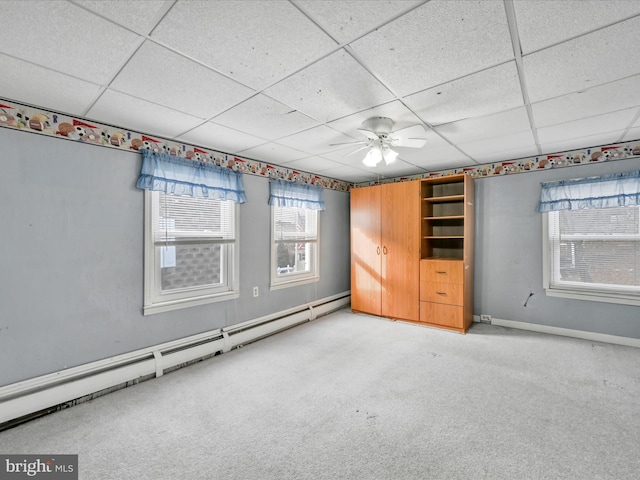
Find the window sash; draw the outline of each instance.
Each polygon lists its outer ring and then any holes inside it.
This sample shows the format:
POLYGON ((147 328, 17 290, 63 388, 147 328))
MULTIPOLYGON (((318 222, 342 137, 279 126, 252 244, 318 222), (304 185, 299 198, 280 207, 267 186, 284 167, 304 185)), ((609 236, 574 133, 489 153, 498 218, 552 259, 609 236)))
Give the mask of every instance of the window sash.
MULTIPOLYGON (((640 251, 640 230, 636 233, 621 233, 608 235, 600 233, 562 233, 559 211, 545 213, 543 221, 543 285, 547 295, 607 302, 640 305, 640 255, 636 252, 640 251), (610 254, 592 249, 594 242, 616 244, 610 248, 610 254), (628 261, 620 261, 620 250, 627 246, 628 261), (597 263, 611 261, 611 269, 597 269, 597 263), (583 268, 580 262, 588 259, 587 268, 583 268), (583 275, 590 281, 581 280, 583 275), (625 281, 615 281, 616 276, 620 279, 625 281), (589 249, 594 253, 589 256, 589 249), (624 264, 626 271, 621 271, 624 264), (609 277, 612 281, 605 282, 609 277)), ((640 207, 620 207, 624 208, 638 208, 635 219, 636 223, 640 214, 640 207)), ((632 228, 640 228, 631 221, 632 228)), ((598 230, 594 225, 593 229, 598 230)))
POLYGON ((220 238, 209 232, 195 232, 157 231, 159 214, 161 210, 160 199, 162 192, 154 192, 147 190, 145 194, 145 255, 144 314, 147 315, 239 297, 238 273, 239 269, 239 252, 237 243, 238 233, 238 223, 236 219, 239 209, 236 203, 231 202, 228 212, 229 238, 220 238), (181 247, 210 246, 219 245, 221 254, 219 259, 222 272, 219 282, 166 289, 162 289, 162 249, 167 248, 176 250, 181 247))

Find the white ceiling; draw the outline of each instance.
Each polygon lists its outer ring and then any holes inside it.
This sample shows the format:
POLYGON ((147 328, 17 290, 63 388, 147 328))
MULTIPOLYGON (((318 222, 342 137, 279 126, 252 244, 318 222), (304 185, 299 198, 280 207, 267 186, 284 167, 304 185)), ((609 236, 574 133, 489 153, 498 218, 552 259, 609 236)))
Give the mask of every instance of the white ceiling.
POLYGON ((0 97, 244 157, 356 183, 546 154, 572 149, 640 139, 640 0, 334 0, 286 0, 242 1, 146 0, 2 1, 0 7, 3 26, 0 30, 0 97), (421 149, 399 148, 401 159, 391 166, 368 168, 361 163, 364 152, 345 157, 358 146, 329 146, 365 138, 356 129, 370 116, 392 117, 396 128, 422 123, 427 129, 428 143, 421 149))

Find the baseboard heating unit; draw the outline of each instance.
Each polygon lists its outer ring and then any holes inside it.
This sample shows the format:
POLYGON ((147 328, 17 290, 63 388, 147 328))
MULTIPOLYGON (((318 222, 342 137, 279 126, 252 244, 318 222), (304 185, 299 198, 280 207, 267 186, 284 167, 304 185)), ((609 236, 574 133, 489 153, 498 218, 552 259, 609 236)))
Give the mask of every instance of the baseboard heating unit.
POLYGON ((231 350, 345 307, 350 304, 350 292, 344 292, 321 300, 231 326, 199 334, 83 365, 8 385, 0 388, 0 431, 40 416, 74 405, 164 374, 176 369, 231 350))

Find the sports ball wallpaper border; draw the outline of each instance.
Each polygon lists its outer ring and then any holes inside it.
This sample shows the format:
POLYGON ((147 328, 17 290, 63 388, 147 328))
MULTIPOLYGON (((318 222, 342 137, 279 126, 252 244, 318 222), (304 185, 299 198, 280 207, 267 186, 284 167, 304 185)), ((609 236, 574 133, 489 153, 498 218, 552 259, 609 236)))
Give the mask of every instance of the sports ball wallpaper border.
POLYGON ((640 140, 585 148, 558 153, 446 170, 395 178, 384 179, 355 184, 318 175, 224 153, 210 148, 181 143, 56 112, 37 107, 30 106, 0 97, 0 127, 11 128, 73 141, 78 141, 99 146, 131 151, 138 151, 145 148, 193 160, 225 167, 248 174, 291 181, 296 183, 311 184, 339 191, 347 191, 353 187, 406 181, 464 173, 474 178, 480 178, 536 171, 542 169, 560 168, 596 162, 602 162, 640 157, 640 140))

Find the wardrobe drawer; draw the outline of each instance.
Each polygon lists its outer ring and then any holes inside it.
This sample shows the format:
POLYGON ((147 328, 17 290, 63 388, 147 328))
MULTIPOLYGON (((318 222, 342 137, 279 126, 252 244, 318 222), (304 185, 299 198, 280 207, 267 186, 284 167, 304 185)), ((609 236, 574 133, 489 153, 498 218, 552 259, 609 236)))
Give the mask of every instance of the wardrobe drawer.
POLYGON ((420 282, 420 300, 423 301, 453 305, 463 305, 463 284, 427 282, 420 282))
POLYGON ((420 271, 420 278, 421 282, 450 283, 459 284, 463 284, 464 276, 464 265, 462 260, 421 260, 420 271))
POLYGON ((420 302, 420 320, 421 322, 455 328, 463 328, 464 315, 462 306, 450 305, 428 302, 420 302))

